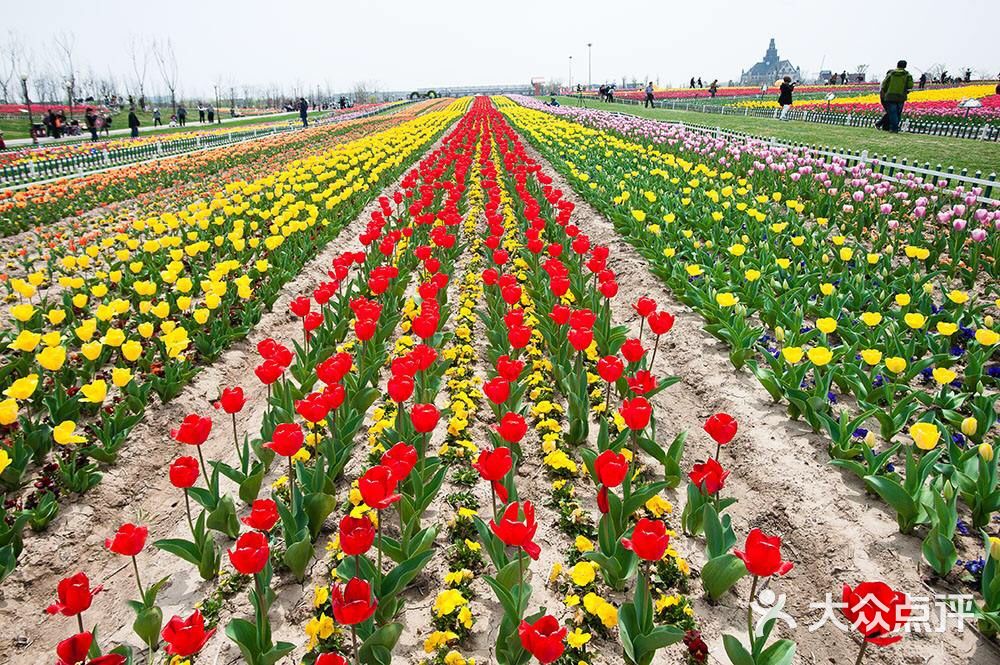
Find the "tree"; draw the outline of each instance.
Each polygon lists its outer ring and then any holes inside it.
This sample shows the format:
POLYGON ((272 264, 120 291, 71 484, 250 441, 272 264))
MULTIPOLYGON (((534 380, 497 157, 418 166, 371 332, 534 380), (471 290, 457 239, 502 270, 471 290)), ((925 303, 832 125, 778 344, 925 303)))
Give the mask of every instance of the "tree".
POLYGON ((147 76, 149 60, 149 48, 145 42, 140 41, 136 38, 132 37, 129 42, 129 54, 131 65, 134 85, 139 95, 139 104, 141 109, 145 110, 146 106, 145 87, 145 81, 147 76))
POLYGON ((18 97, 18 84, 17 79, 21 73, 18 68, 21 63, 22 47, 18 36, 14 31, 9 31, 5 42, 0 50, 0 94, 5 104, 18 97))
POLYGON ((74 61, 75 44, 76 40, 75 36, 71 31, 70 33, 62 32, 53 39, 57 51, 62 53, 61 62, 61 68, 65 75, 64 82, 66 89, 70 107, 69 111, 72 118, 75 99, 76 77, 74 61))
POLYGON ((152 49, 160 73, 164 83, 170 94, 171 106, 175 115, 177 110, 176 95, 178 75, 178 65, 175 52, 172 45, 172 41, 168 38, 165 42, 153 42, 152 49))

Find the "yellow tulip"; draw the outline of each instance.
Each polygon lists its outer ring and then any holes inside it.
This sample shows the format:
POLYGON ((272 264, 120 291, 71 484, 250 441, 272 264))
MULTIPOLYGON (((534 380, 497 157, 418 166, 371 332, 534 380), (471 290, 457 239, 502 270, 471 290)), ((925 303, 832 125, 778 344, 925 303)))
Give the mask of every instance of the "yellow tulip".
POLYGON ((64 421, 53 428, 53 437, 56 443, 62 445, 68 445, 76 443, 81 443, 87 440, 85 437, 75 434, 76 423, 72 421, 64 421))
POLYGON ((909 430, 910 435, 917 447, 923 450, 931 450, 936 446, 940 438, 940 431, 936 425, 926 422, 918 422, 911 426, 909 430))
POLYGON ((986 328, 979 328, 975 334, 975 338, 980 345, 987 346, 992 346, 1000 342, 1000 335, 994 331, 986 328))
POLYGON ((39 374, 33 373, 16 380, 3 392, 4 395, 18 400, 26 400, 33 394, 37 387, 39 382, 39 374))
POLYGON ((933 369, 932 376, 939 385, 947 385, 951 383, 956 379, 957 375, 953 370, 941 367, 933 369))
POLYGON ((923 327, 927 319, 921 314, 912 312, 906 314, 904 317, 904 321, 909 328, 913 329, 919 329, 923 327))
POLYGON ((720 293, 716 295, 716 302, 723 308, 734 306, 739 302, 739 297, 727 292, 725 293, 720 293))
MULTIPOLYGON (((994 449, 991 444, 984 442, 978 446, 978 453, 983 460, 988 463, 993 461, 994 455, 994 449)), ((1000 550, 993 553, 994 558, 1000 559, 1000 550)), ((996 541, 1000 544, 1000 539, 995 538, 991 538, 991 541, 996 541)))
POLYGON ((964 435, 968 437, 974 436, 978 429, 978 420, 974 417, 966 417, 961 423, 961 430, 964 435))
POLYGON ((804 353, 803 348, 796 346, 782 348, 782 354, 786 362, 790 364, 796 364, 802 360, 804 353))
POLYGON ((890 357, 885 359, 885 364, 888 370, 896 374, 898 374, 904 371, 907 365, 905 359, 898 357, 890 357))
POLYGON ((861 321, 866 325, 870 327, 875 327, 880 323, 882 319, 882 314, 875 312, 864 312, 860 317, 861 321))
POLYGON ((957 331, 958 327, 955 323, 941 321, 936 324, 936 329, 939 334, 943 336, 951 336, 957 331))
POLYGON ((860 354, 865 363, 873 366, 879 363, 882 358, 882 354, 880 351, 873 349, 865 349, 860 352, 860 354))
MULTIPOLYGON (((19 409, 16 400, 12 398, 8 398, 0 401, 0 425, 7 426, 17 421, 19 409)), ((6 452, 0 447, 0 452, 6 452)), ((0 473, 2 473, 2 469, 0 469, 0 473)))
POLYGON ((51 371, 59 371, 63 366, 66 359, 66 349, 61 346, 56 347, 47 347, 35 356, 37 361, 44 369, 51 371))
POLYGON ((837 321, 832 318, 826 317, 817 320, 816 325, 819 330, 825 334, 829 334, 833 332, 837 329, 837 321))
POLYGON ((102 341, 105 344, 112 347, 119 347, 125 342, 126 338, 124 331, 118 328, 110 328, 104 336, 102 341))
POLYGON ((901 293, 896 295, 894 299, 897 305, 901 307, 904 307, 909 305, 911 301, 910 295, 901 293))
POLYGON ((137 340, 130 340, 121 345, 121 352, 123 357, 130 362, 134 362, 142 355, 142 346, 137 340))
POLYGON ((39 333, 26 330, 22 330, 14 340, 8 346, 9 349, 25 352, 33 352, 40 342, 42 337, 39 333))
POLYGON ((832 360, 833 354, 827 347, 822 346, 818 346, 810 349, 807 353, 810 362, 817 366, 825 366, 832 360))
POLYGON ((103 349, 103 344, 98 341, 93 341, 81 345, 81 353, 88 361, 95 361, 100 355, 103 349))
POLYGON ((102 404, 107 396, 107 384, 103 379, 99 379, 81 387, 80 391, 83 395, 80 401, 93 404, 102 404))

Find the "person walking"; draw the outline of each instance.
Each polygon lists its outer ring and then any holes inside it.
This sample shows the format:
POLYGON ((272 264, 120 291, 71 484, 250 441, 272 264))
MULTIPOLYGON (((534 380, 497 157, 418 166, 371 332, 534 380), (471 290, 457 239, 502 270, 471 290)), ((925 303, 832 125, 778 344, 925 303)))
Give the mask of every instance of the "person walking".
POLYGON ((298 104, 298 108, 300 117, 304 128, 308 127, 308 104, 303 96, 299 98, 298 104))
POLYGON ((704 87, 703 84, 701 77, 698 77, 697 82, 699 88, 703 88, 704 87))
POLYGON ((781 107, 780 120, 787 120, 787 115, 793 103, 792 96, 796 83, 792 81, 791 77, 785 76, 782 81, 779 90, 778 102, 781 107))
POLYGON ((715 98, 717 93, 718 87, 718 80, 716 79, 711 82, 708 90, 711 98, 715 98))
POLYGON ((87 107, 85 113, 85 124, 91 136, 91 140, 95 142, 98 140, 97 129, 97 115, 92 107, 87 107))
POLYGON ((651 80, 645 88, 645 95, 644 108, 649 107, 654 107, 653 83, 651 80))
POLYGON ((158 107, 153 109, 153 125, 154 127, 158 126, 162 126, 161 113, 160 109, 158 107))
POLYGON ((182 127, 186 126, 186 119, 187 111, 184 106, 179 106, 176 112, 178 123, 178 125, 182 127))
POLYGON ((103 129, 105 136, 109 137, 111 128, 113 121, 113 117, 110 111, 107 111, 104 115, 103 129))
POLYGON ((905 60, 899 60, 896 68, 888 71, 881 84, 880 91, 880 98, 888 116, 889 132, 899 133, 903 109, 908 94, 914 86, 913 76, 906 70, 907 63, 905 60))
POLYGON ((690 80, 690 88, 692 88, 692 89, 696 87, 695 83, 695 79, 693 76, 690 80))
POLYGON ((209 105, 206 108, 207 120, 209 124, 213 124, 215 119, 215 111, 213 106, 209 105))
POLYGON ((199 123, 202 124, 205 122, 206 116, 206 110, 205 106, 199 103, 198 107, 199 119, 199 123))
POLYGON ((128 117, 128 124, 132 138, 139 138, 139 130, 140 122, 133 106, 131 108, 128 117))
POLYGON ((928 77, 926 72, 923 72, 919 78, 919 83, 918 85, 919 89, 924 89, 927 83, 928 77))

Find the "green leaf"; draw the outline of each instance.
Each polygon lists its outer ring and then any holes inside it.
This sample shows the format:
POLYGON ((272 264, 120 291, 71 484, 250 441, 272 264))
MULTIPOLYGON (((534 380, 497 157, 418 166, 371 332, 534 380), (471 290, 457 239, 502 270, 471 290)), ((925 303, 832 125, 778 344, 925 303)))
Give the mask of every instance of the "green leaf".
POLYGON ((712 599, 716 600, 729 590, 736 582, 748 573, 744 562, 730 552, 721 556, 709 560, 702 569, 702 581, 706 591, 712 599))
POLYGON ((757 665, 789 665, 792 663, 796 647, 795 643, 787 639, 782 639, 767 647, 760 655, 757 660, 757 665))
POLYGON ((726 653, 733 665, 756 665, 752 656, 735 636, 728 634, 723 634, 723 640, 726 653))

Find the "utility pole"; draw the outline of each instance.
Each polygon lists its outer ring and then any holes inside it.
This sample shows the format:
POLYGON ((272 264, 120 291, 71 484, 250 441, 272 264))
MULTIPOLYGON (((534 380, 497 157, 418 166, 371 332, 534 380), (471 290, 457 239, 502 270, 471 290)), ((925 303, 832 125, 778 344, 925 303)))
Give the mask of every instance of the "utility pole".
POLYGON ((569 69, 568 86, 570 90, 570 94, 572 94, 572 63, 573 57, 571 54, 569 57, 569 69))

